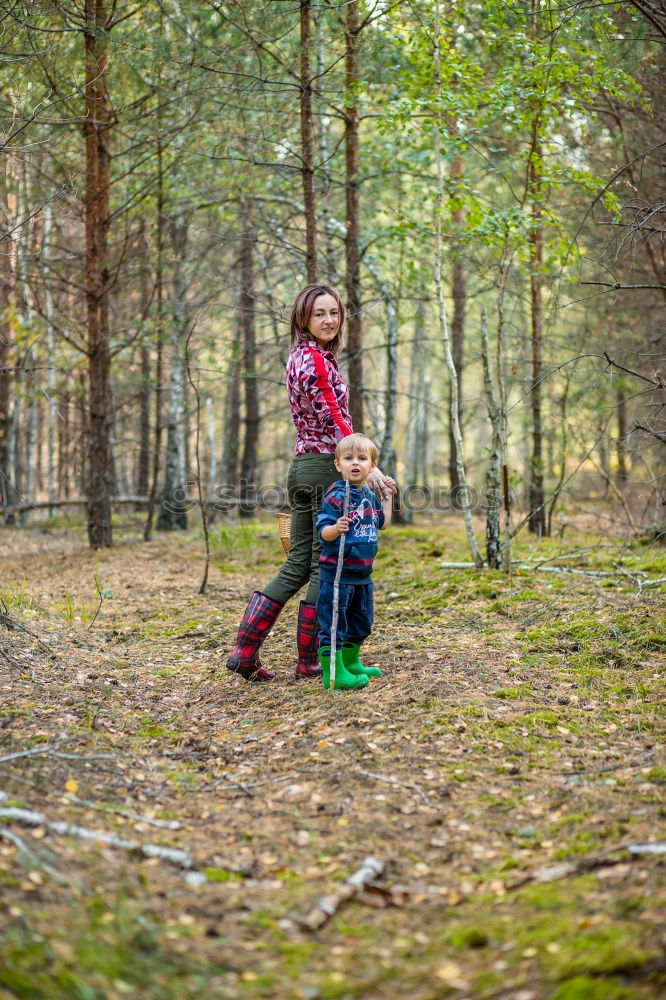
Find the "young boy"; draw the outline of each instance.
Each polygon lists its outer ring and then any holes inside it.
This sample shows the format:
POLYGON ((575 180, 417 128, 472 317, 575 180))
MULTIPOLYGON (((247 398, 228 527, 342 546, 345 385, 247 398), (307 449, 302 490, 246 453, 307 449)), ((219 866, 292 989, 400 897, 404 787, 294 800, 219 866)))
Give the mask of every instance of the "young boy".
POLYGON ((365 668, 359 658, 360 645, 370 635, 373 621, 373 585, 371 575, 378 542, 378 532, 391 524, 392 496, 381 503, 364 482, 378 460, 378 450, 375 444, 362 434, 351 434, 339 440, 335 453, 335 465, 342 478, 331 485, 324 496, 317 518, 317 529, 322 545, 319 566, 320 591, 316 607, 320 627, 319 656, 322 667, 324 688, 330 688, 330 654, 334 583, 338 559, 340 535, 345 535, 343 566, 340 579, 335 666, 335 689, 357 689, 367 686, 370 677, 382 675, 378 667, 365 668), (344 517, 345 480, 350 484, 348 517, 344 517))

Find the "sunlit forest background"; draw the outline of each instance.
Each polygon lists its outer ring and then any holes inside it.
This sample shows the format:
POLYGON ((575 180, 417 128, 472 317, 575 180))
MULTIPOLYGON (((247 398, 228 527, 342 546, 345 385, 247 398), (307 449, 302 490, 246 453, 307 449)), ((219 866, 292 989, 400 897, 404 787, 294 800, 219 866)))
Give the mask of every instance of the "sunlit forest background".
POLYGON ((384 470, 396 475, 418 509, 461 505, 451 402, 454 381, 470 502, 495 490, 538 535, 553 533, 590 501, 603 500, 608 530, 637 533, 658 529, 663 520, 663 377, 666 260, 664 246, 666 110, 663 3, 355 1, 345 3, 275 0, 42 3, 3 3, 1 15, 3 165, 0 180, 0 476, 5 520, 23 523, 86 499, 90 544, 110 544, 112 498, 130 500, 146 513, 146 531, 185 526, 187 515, 172 498, 230 496, 232 514, 253 488, 283 483, 294 437, 284 384, 290 301, 312 279, 338 286, 348 309, 348 346, 341 363, 350 385, 355 426, 378 440, 384 470))

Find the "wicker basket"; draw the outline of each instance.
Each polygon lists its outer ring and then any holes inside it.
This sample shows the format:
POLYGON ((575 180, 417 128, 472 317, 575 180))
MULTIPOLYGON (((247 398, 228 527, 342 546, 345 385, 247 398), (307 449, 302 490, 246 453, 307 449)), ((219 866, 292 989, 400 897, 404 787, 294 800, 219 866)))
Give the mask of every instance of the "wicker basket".
POLYGON ((290 543, 291 519, 291 514, 280 512, 275 516, 277 516, 279 528, 279 535, 282 546, 286 555, 289 555, 290 543))

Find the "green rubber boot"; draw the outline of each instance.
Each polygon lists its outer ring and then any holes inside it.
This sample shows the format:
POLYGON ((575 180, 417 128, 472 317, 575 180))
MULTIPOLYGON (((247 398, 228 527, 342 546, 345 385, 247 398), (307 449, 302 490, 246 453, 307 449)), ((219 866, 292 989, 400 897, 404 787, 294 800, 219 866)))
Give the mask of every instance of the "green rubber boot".
POLYGON ((360 645, 349 642, 344 642, 342 651, 343 662, 348 672, 356 676, 378 677, 382 676, 381 670, 377 667, 365 667, 360 659, 360 645))
MULTIPOLYGON (((363 688, 368 685, 368 678, 364 674, 354 675, 347 670, 343 661, 342 650, 337 650, 335 660, 335 690, 355 690, 363 688)), ((318 655, 322 668, 322 675, 323 685, 326 690, 330 690, 330 646, 319 649, 318 655)))

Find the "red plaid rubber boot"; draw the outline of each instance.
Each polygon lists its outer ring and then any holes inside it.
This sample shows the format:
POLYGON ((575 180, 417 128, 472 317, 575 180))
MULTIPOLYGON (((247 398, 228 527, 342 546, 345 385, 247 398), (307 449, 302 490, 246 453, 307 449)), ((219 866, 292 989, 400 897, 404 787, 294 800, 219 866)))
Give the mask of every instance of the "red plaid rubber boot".
POLYGON ((297 630, 298 663, 295 673, 296 678, 319 677, 322 672, 318 657, 319 635, 319 624, 315 605, 301 601, 299 607, 297 630))
POLYGON ((239 627, 235 646, 228 658, 226 666, 231 671, 239 674, 247 680, 259 682, 272 680, 275 675, 263 668, 258 656, 259 648, 276 620, 283 606, 260 592, 254 592, 249 601, 239 627))

